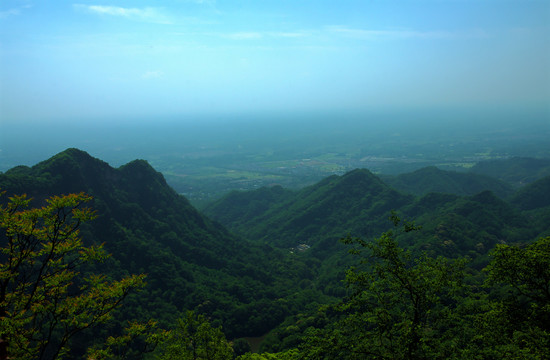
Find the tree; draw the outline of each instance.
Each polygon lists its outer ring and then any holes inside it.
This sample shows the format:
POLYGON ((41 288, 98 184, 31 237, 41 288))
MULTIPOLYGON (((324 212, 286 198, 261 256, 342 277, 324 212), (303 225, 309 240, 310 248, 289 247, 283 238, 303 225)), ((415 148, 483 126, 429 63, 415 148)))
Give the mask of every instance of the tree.
POLYGON ((291 349, 283 352, 273 353, 263 353, 259 354, 250 352, 237 357, 237 360, 297 360, 301 357, 297 349, 291 349))
POLYGON ((232 347, 234 352, 236 356, 238 356, 251 352, 251 347, 248 341, 243 338, 241 338, 233 341, 232 347))
MULTIPOLYGON (((342 239, 344 243, 357 246, 349 252, 361 257, 362 270, 354 267, 347 272, 346 281, 350 292, 348 298, 334 308, 324 310, 333 313, 338 320, 327 329, 310 329, 304 345, 304 359, 422 359, 445 358, 453 350, 446 350, 446 338, 440 330, 450 326, 453 300, 453 293, 459 289, 462 276, 463 261, 452 261, 442 258, 432 258, 425 256, 413 258, 410 252, 404 250, 398 246, 394 232, 388 230, 379 238, 373 241, 349 237, 342 239)), ((407 232, 417 230, 417 226, 404 222, 402 231, 407 232)), ((391 218, 397 228, 401 221, 394 213, 391 218)))
POLYGON ((485 270, 489 273, 489 281, 494 284, 497 283, 505 283, 511 285, 518 295, 527 297, 540 307, 550 306, 550 235, 549 237, 541 238, 533 243, 523 247, 500 244, 499 243, 491 253, 492 260, 485 270))
POLYGON ((179 359, 188 360, 224 360, 233 358, 233 350, 222 331, 220 327, 216 328, 212 327, 204 315, 197 315, 192 311, 188 311, 184 318, 178 320, 176 328, 167 337, 163 345, 161 345, 159 358, 163 360, 174 360, 179 359))
POLYGON ((109 336, 103 344, 95 345, 87 350, 86 359, 103 360, 141 359, 146 354, 153 352, 158 344, 166 340, 170 332, 157 327, 157 321, 150 320, 146 323, 130 322, 124 330, 122 335, 116 336, 109 336))
MULTIPOLYGON (((486 313, 481 315, 477 332, 483 339, 484 345, 491 344, 493 349, 480 349, 486 352, 490 350, 496 353, 499 358, 520 359, 550 359, 550 237, 546 237, 524 246, 499 244, 491 253, 492 260, 485 270, 488 274, 488 285, 499 290, 499 298, 490 303, 491 307, 486 313)), ((476 348, 477 354, 482 352, 476 348)))
MULTIPOLYGON (((451 260, 443 258, 431 258, 424 255, 412 257, 411 253, 398 246, 395 232, 389 231, 373 241, 347 237, 343 242, 356 246, 351 252, 361 257, 361 268, 352 268, 348 271, 346 279, 350 295, 335 306, 326 306, 318 310, 334 320, 323 328, 311 328, 307 331, 300 359, 487 359, 550 359, 550 236, 523 246, 499 245, 491 252, 491 261, 481 274, 469 268, 470 275, 464 275, 465 259, 451 260)), ((405 223, 402 231, 407 232, 417 229, 414 225, 405 223)), ((401 222, 396 216, 391 215, 396 227, 401 222)))
POLYGON ((105 260, 108 256, 101 245, 85 246, 80 236, 79 228, 81 224, 94 218, 95 213, 84 205, 91 200, 90 196, 81 193, 48 198, 42 208, 30 208, 30 200, 25 195, 10 197, 8 203, 0 206, 0 226, 3 230, 0 237, 0 359, 14 358, 21 359, 58 359, 68 355, 70 339, 81 331, 107 322, 112 316, 112 311, 118 307, 131 290, 143 287, 145 275, 133 275, 117 281, 111 281, 101 274, 81 274, 84 265, 105 260))

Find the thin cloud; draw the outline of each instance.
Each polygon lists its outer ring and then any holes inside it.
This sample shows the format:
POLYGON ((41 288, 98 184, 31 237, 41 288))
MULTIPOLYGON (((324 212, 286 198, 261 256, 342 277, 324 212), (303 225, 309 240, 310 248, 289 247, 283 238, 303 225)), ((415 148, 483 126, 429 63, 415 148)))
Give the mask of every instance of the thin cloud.
POLYGON ((408 29, 388 30, 373 30, 350 28, 343 26, 327 26, 326 29, 330 32, 339 34, 343 36, 354 38, 363 39, 390 38, 446 38, 456 36, 452 33, 443 31, 417 31, 408 29))
POLYGON ((272 32, 268 33, 270 37, 289 38, 297 38, 309 36, 309 34, 302 32, 272 32))
POLYGON ((91 5, 74 4, 74 8, 78 10, 98 15, 107 16, 123 17, 134 20, 164 24, 170 24, 172 23, 167 16, 163 14, 156 8, 149 7, 141 8, 128 8, 113 6, 91 5))
POLYGON ((213 10, 217 12, 219 12, 216 7, 216 1, 214 0, 189 0, 187 1, 192 2, 200 5, 204 5, 209 7, 213 10))
POLYGON ((288 39, 305 37, 310 35, 302 32, 260 32, 252 31, 250 32, 241 32, 229 33, 215 34, 218 36, 229 39, 234 40, 255 40, 264 38, 268 37, 275 38, 284 38, 288 39))
POLYGON ((164 72, 157 70, 153 70, 155 71, 148 71, 142 75, 142 78, 147 79, 158 79, 163 78, 164 74, 164 72))
POLYGON ((252 40, 259 39, 263 37, 261 33, 257 32, 238 32, 236 33, 222 34, 222 37, 233 40, 252 40))
POLYGON ((215 0, 190 0, 188 1, 193 2, 199 4, 203 4, 212 6, 213 5, 216 3, 215 0))
POLYGON ((8 10, 0 11, 0 19, 3 19, 12 16, 20 15, 23 9, 26 9, 31 7, 31 5, 26 5, 21 7, 9 9, 8 10))
POLYGON ((8 9, 10 10, 0 11, 0 18, 7 18, 7 17, 20 14, 20 10, 18 9, 8 9))

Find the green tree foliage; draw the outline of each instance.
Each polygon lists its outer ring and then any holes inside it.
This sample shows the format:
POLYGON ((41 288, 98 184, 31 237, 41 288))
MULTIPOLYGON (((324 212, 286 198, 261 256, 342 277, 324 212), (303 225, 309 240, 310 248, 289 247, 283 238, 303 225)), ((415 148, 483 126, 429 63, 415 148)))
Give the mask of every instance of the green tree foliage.
POLYGON ((259 354, 255 353, 248 353, 238 357, 237 360, 296 360, 300 359, 300 352, 296 349, 291 349, 286 351, 277 353, 263 353, 259 354))
POLYGON ((249 343, 246 339, 242 338, 233 341, 232 346, 234 352, 236 356, 242 355, 251 352, 251 347, 249 343))
MULTIPOLYGON (((326 306, 319 311, 334 320, 326 326, 319 328, 311 327, 306 334, 300 358, 305 359, 535 359, 549 359, 550 354, 550 237, 542 238, 527 246, 498 245, 491 253, 491 261, 482 274, 465 270, 465 261, 423 256, 412 257, 410 252, 399 247, 394 238, 396 234, 390 231, 371 242, 349 237, 343 242, 358 246, 350 251, 360 256, 364 269, 350 268, 346 279, 350 292, 349 296, 336 306, 326 306)), ((404 224, 404 233, 415 229, 414 225, 404 224)), ((399 224, 400 220, 393 216, 394 223, 399 224)))
POLYGON ((522 248, 518 246, 514 246, 499 244, 491 253, 493 259, 487 268, 489 275, 489 280, 493 283, 505 283, 511 285, 518 294, 525 296, 533 301, 533 305, 542 308, 550 305, 550 237, 540 239, 533 243, 522 248))
MULTIPOLYGON (((292 298, 301 290, 298 285, 304 278, 313 279, 313 267, 304 265, 301 255, 290 257, 287 250, 278 250, 267 244, 256 245, 242 238, 238 238, 194 209, 184 197, 179 195, 167 185, 162 176, 143 160, 137 160, 116 169, 80 150, 69 149, 31 168, 19 167, 0 175, 0 188, 5 189, 8 194, 25 193, 32 195, 34 204, 39 203, 49 194, 78 193, 82 191, 93 196, 93 202, 89 203, 99 214, 98 218, 80 229, 89 243, 105 243, 104 250, 113 255, 103 263, 92 268, 117 280, 126 274, 147 273, 147 287, 137 294, 132 293, 124 300, 125 306, 115 313, 117 324, 111 333, 100 328, 81 342, 94 338, 105 338, 114 333, 122 334, 126 321, 146 322, 151 318, 157 320, 160 327, 167 328, 183 315, 180 309, 194 309, 201 305, 201 312, 211 317, 213 322, 222 323, 228 338, 263 335, 284 319, 290 312, 299 312, 292 298), (287 303, 274 300, 285 299, 287 303)), ((322 301, 319 293, 314 299, 322 301)))
POLYGON ((71 338, 80 331, 105 323, 111 318, 113 310, 117 308, 132 289, 144 287, 144 275, 129 276, 114 282, 101 275, 79 273, 83 266, 91 262, 105 260, 108 256, 101 246, 85 246, 79 234, 80 224, 95 217, 94 212, 83 205, 92 199, 84 193, 52 197, 46 200, 46 205, 41 208, 29 208, 30 199, 23 195, 11 197, 6 205, 0 206, 0 227, 4 230, 0 237, 0 339, 0 359, 12 358, 23 359, 58 359, 67 355, 71 338))
POLYGON ((119 336, 109 336, 104 343, 99 346, 94 346, 88 349, 87 354, 87 359, 102 360, 140 359, 145 355, 155 350, 158 344, 166 340, 170 332, 158 328, 157 321, 150 320, 146 323, 134 322, 130 322, 124 330, 123 334, 119 336))
MULTIPOLYGON (((305 241, 314 246, 324 239, 330 239, 331 252, 341 235, 347 233, 375 235, 384 229, 386 224, 379 220, 392 208, 398 208, 412 201, 412 196, 402 195, 385 184, 376 176, 366 169, 356 169, 342 176, 333 175, 313 185, 302 189, 293 194, 284 195, 284 200, 268 202, 269 208, 255 213, 253 202, 249 201, 250 195, 246 193, 235 193, 231 196, 220 200, 208 208, 207 214, 237 233, 257 241, 264 240, 279 247, 293 247, 305 241), (233 206, 241 207, 239 213, 244 214, 237 223, 226 217, 226 209, 233 206), (365 219, 371 219, 374 223, 365 224, 365 219)), ((254 194, 258 195, 262 193, 258 189, 254 194)))
POLYGON ((508 245, 499 245, 491 252, 492 260, 486 269, 488 273, 488 284, 494 287, 503 286, 505 291, 497 301, 493 301, 489 311, 481 316, 479 333, 484 337, 484 342, 488 344, 495 344, 493 352, 500 356, 507 358, 526 359, 550 359, 550 236, 539 239, 533 243, 523 247, 508 245))
MULTIPOLYGON (((151 324, 132 323, 124 330, 129 320, 155 318, 164 328, 182 316, 180 309, 198 309, 212 320, 211 330, 222 324, 228 338, 269 334, 260 347, 266 354, 252 355, 235 345, 234 354, 259 358, 389 358, 543 358, 548 352, 548 309, 544 293, 547 240, 521 247, 500 245, 491 253, 496 244, 524 243, 548 234, 547 178, 532 184, 507 203, 487 191, 469 197, 432 193, 419 198, 399 194, 366 170, 356 170, 342 176, 333 176, 305 189, 290 193, 278 187, 247 193, 234 193, 208 209, 225 224, 253 241, 236 237, 192 208, 190 204, 166 185, 165 179, 144 161, 135 161, 117 169, 76 149, 70 149, 32 168, 18 167, 0 175, 0 187, 12 193, 30 193, 38 204, 49 194, 86 192, 94 195, 93 207, 102 215, 90 225, 80 226, 87 243, 105 242, 105 249, 77 245, 55 246, 57 251, 68 250, 64 260, 50 262, 52 266, 71 264, 67 271, 58 270, 43 280, 48 292, 38 286, 33 296, 40 304, 29 310, 8 310, 7 306, 22 306, 24 297, 3 295, 0 338, 7 339, 11 330, 10 348, 18 341, 29 349, 48 337, 48 324, 24 345, 25 335, 32 323, 55 324, 43 359, 54 352, 52 343, 62 341, 66 323, 57 315, 30 320, 29 316, 42 308, 66 309, 62 316, 78 318, 77 329, 87 322, 61 299, 56 304, 44 298, 58 293, 70 297, 89 294, 90 304, 103 294, 114 294, 107 279, 118 279, 129 273, 148 273, 149 287, 124 299, 125 306, 114 314, 113 326, 89 329, 70 337, 71 355, 81 355, 91 339, 108 339, 106 343, 92 349, 88 356, 98 359, 135 358, 168 335, 151 324), (410 231, 416 228, 406 223, 403 229, 387 232, 375 241, 365 241, 387 228, 386 213, 394 207, 423 225, 423 232, 410 231), (347 233, 353 234, 344 241, 355 247, 351 255, 337 239, 347 233), (340 285, 353 258, 362 262, 347 273, 347 287, 340 285), (311 244, 311 250, 290 252, 288 248, 301 243, 311 244), (97 266, 91 261, 104 259, 106 250, 114 255, 97 266), (462 255, 473 259, 464 272, 462 255), (301 351, 297 351, 308 328, 308 338, 301 351), (332 304, 340 300, 339 305, 318 308, 320 304, 332 304), (90 273, 103 273, 108 277, 93 277, 90 273)), ((4 205, 1 222, 10 225, 11 233, 0 234, 0 282, 13 292, 24 271, 8 273, 9 236, 18 241, 28 235, 13 236, 35 217, 34 239, 47 239, 55 216, 28 210, 27 198, 13 198, 21 205, 4 205)), ((85 221, 82 204, 65 208, 66 224, 85 221)), ((38 259, 19 268, 41 267, 48 251, 42 251, 38 259)), ((419 176, 419 188, 432 184, 434 180, 419 176)), ((155 355, 161 356, 170 343, 166 340, 155 355)), ((67 236, 72 231, 59 227, 59 237, 67 236)), ((182 345, 174 351, 188 348, 182 345)))
POLYGON ((168 336, 164 343, 159 350, 160 354, 157 359, 166 360, 224 360, 233 358, 233 350, 222 331, 220 327, 216 328, 212 327, 204 315, 197 315, 192 311, 188 311, 184 318, 178 320, 177 326, 168 336))
POLYGON ((512 157, 514 158, 491 160, 478 162, 475 166, 470 169, 470 172, 487 175, 504 181, 516 187, 520 187, 526 184, 530 183, 550 174, 550 159, 544 159, 521 157, 512 157))
POLYGON ((548 207, 550 206, 550 175, 549 175, 534 182, 524 187, 517 192, 511 200, 511 203, 523 210, 530 210, 548 207))
POLYGON ((485 175, 442 170, 434 166, 430 166, 415 171, 411 173, 407 173, 396 176, 384 176, 383 179, 386 183, 396 189, 396 190, 421 196, 431 193, 441 193, 461 195, 473 195, 486 190, 490 190, 502 198, 504 198, 512 194, 513 190, 512 186, 498 180, 485 175))
MULTIPOLYGON (((341 316, 329 329, 313 330, 309 333, 305 346, 305 358, 312 359, 430 359, 436 358, 447 352, 444 329, 451 320, 451 308, 444 305, 453 302, 454 294, 461 286, 463 262, 425 256, 414 258, 396 244, 394 231, 387 231, 379 238, 371 242, 356 238, 348 237, 342 240, 347 244, 359 245, 350 251, 361 257, 362 269, 352 268, 348 271, 346 279, 350 292, 350 296, 334 308, 341 316)), ((413 224, 404 223, 403 231, 408 232, 417 229, 413 224)), ((391 215, 396 226, 401 222, 396 216, 391 215)))

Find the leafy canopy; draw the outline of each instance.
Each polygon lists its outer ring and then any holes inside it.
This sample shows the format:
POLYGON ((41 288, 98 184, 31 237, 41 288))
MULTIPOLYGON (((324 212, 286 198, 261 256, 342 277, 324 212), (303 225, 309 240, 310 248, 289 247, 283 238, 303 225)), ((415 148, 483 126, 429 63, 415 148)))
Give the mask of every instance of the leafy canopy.
MULTIPOLYGON (((396 234, 389 230, 373 241, 349 237, 343 239, 344 243, 357 246, 349 252, 360 257, 361 268, 353 267, 347 271, 346 280, 350 295, 332 309, 340 316, 332 325, 325 329, 310 330, 304 345, 304 358, 331 359, 431 359, 439 357, 446 352, 445 343, 439 337, 447 335, 438 331, 448 323, 452 309, 442 305, 451 303, 455 292, 461 288, 463 261, 453 261, 442 258, 432 258, 425 256, 413 258, 410 252, 399 247, 395 239, 396 234)), ((419 229, 413 224, 404 222, 401 231, 408 232, 419 229)), ((401 220, 393 213, 391 218, 396 227, 401 225, 401 220)))
POLYGON ((117 281, 111 281, 101 274, 80 274, 82 267, 87 263, 105 260, 108 256, 102 245, 85 246, 80 236, 79 228, 82 223, 95 217, 94 212, 83 205, 91 200, 90 196, 81 193, 48 198, 42 208, 30 208, 30 200, 25 195, 10 197, 8 203, 0 206, 0 227, 4 230, 0 235, 0 340, 0 359, 12 358, 23 359, 55 359, 65 357, 69 351, 69 341, 78 332, 106 322, 111 318, 113 312, 132 289, 143 288, 145 275, 132 275, 117 281))
POLYGON ((188 311, 183 318, 179 319, 176 327, 167 337, 164 343, 160 346, 158 359, 165 360, 179 359, 190 360, 206 359, 211 360, 224 360, 233 358, 233 350, 222 331, 220 327, 216 328, 211 326, 207 318, 203 315, 197 315, 192 311, 188 311))

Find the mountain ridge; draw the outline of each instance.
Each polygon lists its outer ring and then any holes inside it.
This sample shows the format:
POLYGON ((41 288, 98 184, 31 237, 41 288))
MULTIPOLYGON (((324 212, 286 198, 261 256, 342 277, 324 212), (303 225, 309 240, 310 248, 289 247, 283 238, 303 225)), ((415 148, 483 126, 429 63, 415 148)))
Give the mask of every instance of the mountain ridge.
POLYGON ((445 170, 440 169, 434 166, 431 166, 422 168, 410 173, 401 174, 397 176, 382 176, 384 182, 396 189, 403 192, 421 196, 431 192, 446 193, 460 195, 473 195, 485 190, 490 190, 498 196, 502 198, 506 198, 513 194, 514 190, 512 186, 500 180, 498 180, 486 175, 469 172, 465 173, 445 170))
POLYGON ((488 160, 479 162, 472 167, 468 172, 485 175, 507 182, 516 188, 519 188, 546 176, 550 176, 550 159, 545 159, 522 157, 513 157, 506 159, 488 160))
MULTIPOLYGON (((382 227, 386 225, 385 215, 391 210, 393 206, 399 207, 412 199, 411 195, 404 195, 392 189, 367 169, 357 169, 340 176, 334 175, 326 178, 315 184, 307 187, 296 192, 286 200, 277 203, 271 208, 261 214, 253 214, 251 218, 241 220, 237 226, 233 226, 229 223, 222 223, 231 230, 246 237, 260 241, 268 241, 278 247, 292 247, 301 242, 314 245, 317 240, 309 235, 319 232, 319 228, 324 229, 323 234, 332 234, 336 239, 346 235, 331 230, 337 223, 339 228, 345 227, 359 235, 373 235, 382 227), (348 220, 356 220, 356 213, 360 213, 365 217, 381 217, 381 227, 374 229, 364 227, 358 222, 353 223, 348 220), (251 227, 254 231, 246 231, 251 227)), ((216 216, 219 210, 226 207, 227 197, 217 201, 219 208, 215 204, 206 209, 206 214, 217 220, 224 220, 216 216)))
MULTIPOLYGON (((47 196, 84 191, 94 196, 92 206, 100 216, 82 230, 88 242, 103 242, 113 256, 101 269, 111 273, 148 273, 149 288, 129 299, 130 305, 123 315, 129 319, 136 308, 167 325, 183 309, 199 309, 224 327, 229 338, 247 335, 261 335, 278 325, 285 317, 345 295, 341 281, 350 262, 346 247, 337 240, 347 235, 371 239, 392 226, 388 218, 392 210, 422 226, 422 231, 398 236, 399 242, 415 253, 451 257, 468 256, 474 260, 474 267, 481 268, 487 261, 487 253, 498 243, 519 243, 529 241, 548 230, 545 202, 538 208, 525 210, 519 205, 500 198, 489 190, 466 196, 432 192, 420 197, 398 191, 367 169, 356 169, 340 176, 333 175, 298 191, 290 191, 277 186, 248 192, 233 192, 207 208, 206 217, 166 184, 165 177, 143 160, 134 160, 116 169, 78 149, 68 149, 32 167, 16 167, 0 175, 0 188, 12 194, 25 192, 34 197, 37 204, 47 196)), ((516 199, 539 198, 547 190, 545 182, 536 183, 521 196, 516 192, 516 199)))
POLYGON ((0 189, 9 195, 25 193, 34 198, 33 205, 38 206, 48 196, 84 192, 94 197, 90 205, 98 214, 97 219, 82 226, 82 236, 86 243, 104 243, 105 249, 112 255, 107 262, 98 266, 97 271, 108 271, 109 276, 131 273, 148 273, 148 285, 144 290, 128 299, 129 306, 122 309, 122 318, 131 319, 139 313, 141 317, 153 317, 166 326, 174 322, 177 314, 197 307, 224 327, 229 338, 265 333, 284 319, 291 309, 286 301, 272 302, 271 299, 295 296, 295 285, 306 267, 299 261, 288 262, 286 253, 264 245, 258 246, 230 233, 224 227, 201 214, 184 198, 167 185, 163 176, 143 160, 135 160, 116 169, 78 149, 68 149, 31 167, 19 167, 0 175, 0 189), (261 311, 260 315, 243 320, 242 313, 257 313, 261 311), (270 258, 270 263, 265 263, 264 258, 270 258))

